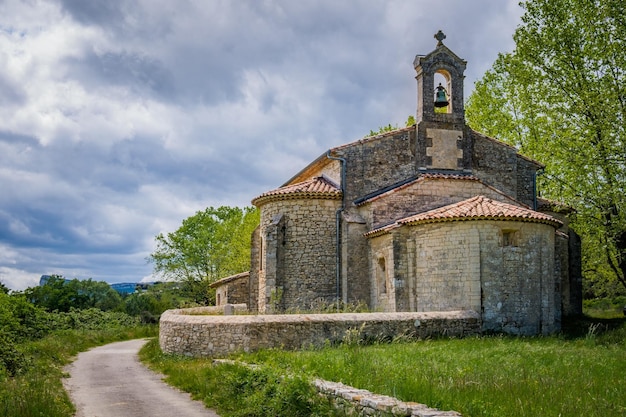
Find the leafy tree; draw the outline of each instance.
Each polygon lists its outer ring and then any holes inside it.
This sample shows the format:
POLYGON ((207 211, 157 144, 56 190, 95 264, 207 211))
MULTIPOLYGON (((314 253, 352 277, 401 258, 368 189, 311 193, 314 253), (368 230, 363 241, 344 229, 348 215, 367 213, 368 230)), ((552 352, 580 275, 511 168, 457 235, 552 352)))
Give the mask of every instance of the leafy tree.
POLYGON ((77 308, 85 308, 87 304, 88 296, 84 294, 79 293, 79 282, 77 279, 71 280, 65 280, 62 276, 54 275, 43 285, 28 288, 23 292, 27 299, 36 305, 44 308, 48 311, 53 311, 68 312, 72 307, 77 308))
POLYGON ((83 299, 84 303, 82 308, 96 308, 104 311, 123 310, 124 302, 120 294, 110 286, 107 282, 101 281, 94 281, 91 279, 78 281, 77 288, 79 294, 85 297, 83 299))
POLYGON ((116 310, 123 309, 124 304, 120 295, 106 282, 99 282, 91 280, 80 280, 76 279, 70 280, 65 279, 61 276, 53 275, 44 285, 28 288, 24 292, 25 297, 36 305, 44 308, 49 311, 69 312, 71 308, 80 309, 97 308, 103 311, 116 310))
MULTIPOLYGON (((140 316, 143 322, 148 323, 154 323, 158 322, 160 316, 166 309, 181 308, 181 307, 208 303, 206 299, 197 300, 193 298, 196 293, 190 294, 185 290, 185 283, 171 282, 158 282, 143 291, 136 292, 127 296, 125 299, 126 312, 131 315, 136 316, 140 316)), ((198 292, 199 295, 203 292, 198 292)))
POLYGON ((155 273, 163 275, 167 279, 183 282, 188 287, 203 301, 209 301, 208 285, 220 278, 249 270, 251 237, 252 233, 259 223, 259 211, 253 207, 243 208, 223 206, 218 208, 209 207, 184 220, 181 227, 174 232, 156 235, 156 249, 148 258, 154 265, 155 273))
POLYGON ((626 53, 626 18, 621 0, 530 0, 520 3, 525 12, 514 36, 516 47, 512 53, 500 55, 492 67, 476 85, 466 107, 468 122, 475 129, 519 147, 521 152, 546 164, 545 174, 538 179, 544 196, 567 203, 578 210, 571 226, 583 237, 584 273, 587 280, 604 282, 617 279, 626 289, 626 53))

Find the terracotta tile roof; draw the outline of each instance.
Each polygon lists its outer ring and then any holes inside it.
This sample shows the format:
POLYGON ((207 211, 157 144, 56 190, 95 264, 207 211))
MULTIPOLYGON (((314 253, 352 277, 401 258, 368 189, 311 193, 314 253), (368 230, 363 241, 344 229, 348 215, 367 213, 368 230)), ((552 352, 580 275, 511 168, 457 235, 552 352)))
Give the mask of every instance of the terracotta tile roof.
POLYGON ((264 193, 251 201, 255 205, 264 204, 270 201, 292 199, 306 198, 327 199, 341 199, 342 193, 338 185, 326 176, 322 175, 302 182, 286 186, 264 193))
POLYGON ((563 224, 558 219, 540 212, 490 199, 484 196, 477 196, 470 199, 411 216, 400 220, 394 223, 371 231, 365 234, 369 237, 381 235, 403 225, 415 225, 420 224, 453 221, 478 220, 509 220, 538 223, 543 223, 551 225, 555 227, 559 227, 563 224))

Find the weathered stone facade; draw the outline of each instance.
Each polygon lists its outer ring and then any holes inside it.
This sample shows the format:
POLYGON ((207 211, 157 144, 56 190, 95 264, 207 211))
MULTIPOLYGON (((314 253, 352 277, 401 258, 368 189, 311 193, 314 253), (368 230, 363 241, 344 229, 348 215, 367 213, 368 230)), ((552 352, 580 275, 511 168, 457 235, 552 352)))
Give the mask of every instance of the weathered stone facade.
POLYGON ((481 314, 483 330, 525 334, 548 333, 559 329, 562 315, 581 313, 580 239, 568 227, 566 213, 546 204, 539 204, 536 191, 536 175, 543 165, 519 154, 515 148, 474 131, 465 124, 463 101, 463 80, 466 63, 440 42, 434 51, 414 60, 418 86, 418 110, 415 125, 333 148, 321 155, 278 189, 264 193, 252 201, 261 210, 261 224, 253 237, 248 303, 252 311, 267 313, 306 310, 313 304, 339 301, 366 303, 371 309, 385 312, 473 310, 481 314), (432 99, 436 80, 442 80, 447 94, 445 104, 437 110, 432 99))
POLYGON ((332 300, 336 298, 336 254, 337 250, 335 217, 341 202, 335 198, 326 199, 313 197, 270 201, 265 204, 262 211, 258 237, 252 241, 256 253, 260 254, 258 269, 250 271, 251 279, 258 282, 258 305, 251 304, 252 308, 256 307, 260 313, 267 313, 307 309, 320 300, 332 300))

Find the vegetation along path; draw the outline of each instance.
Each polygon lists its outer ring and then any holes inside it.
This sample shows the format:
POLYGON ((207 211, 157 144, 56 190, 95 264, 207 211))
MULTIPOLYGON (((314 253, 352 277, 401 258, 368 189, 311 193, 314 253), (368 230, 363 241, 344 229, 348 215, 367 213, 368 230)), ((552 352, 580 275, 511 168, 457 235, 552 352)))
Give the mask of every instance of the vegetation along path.
POLYGON ((204 407, 202 402, 192 400, 189 395, 170 387, 161 380, 161 376, 144 367, 139 361, 137 353, 146 342, 144 338, 105 345, 79 354, 76 361, 66 367, 71 377, 64 380, 64 385, 77 409, 76 417, 172 417, 218 417, 215 412, 204 407))

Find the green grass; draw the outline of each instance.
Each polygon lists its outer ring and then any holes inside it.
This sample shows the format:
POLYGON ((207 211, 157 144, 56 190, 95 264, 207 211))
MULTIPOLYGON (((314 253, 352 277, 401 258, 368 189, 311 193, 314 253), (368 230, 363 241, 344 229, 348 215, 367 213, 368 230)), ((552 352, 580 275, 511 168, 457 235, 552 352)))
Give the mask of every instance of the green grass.
POLYGON ((68 417, 74 415, 75 409, 63 387, 62 382, 64 375, 63 366, 69 363, 76 354, 92 347, 112 342, 136 338, 153 337, 157 334, 158 330, 157 326, 139 326, 135 327, 126 327, 103 330, 68 330, 55 332, 41 339, 23 343, 18 346, 19 350, 23 354, 24 366, 17 375, 11 376, 0 371, 0 416, 23 417, 39 416, 44 417, 68 417))
POLYGON ((584 310, 586 315, 596 318, 610 319, 613 318, 624 318, 624 308, 626 308, 626 296, 616 296, 618 297, 584 300, 583 304, 584 310))
MULTIPOLYGON (((237 360, 263 365, 259 371, 244 370, 236 366, 211 366, 210 360, 188 359, 161 354, 155 341, 147 347, 142 357, 167 375, 170 383, 192 393, 226 415, 300 415, 274 411, 266 414, 255 408, 247 408, 245 413, 230 412, 232 404, 243 406, 247 397, 259 398, 262 394, 248 390, 260 377, 254 372, 264 372, 272 375, 276 383, 281 384, 278 375, 295 375, 299 378, 320 377, 409 401, 424 403, 432 407, 459 411, 465 416, 626 416, 626 323, 623 318, 607 320, 585 318, 566 326, 562 334, 549 337, 531 337, 527 338, 500 336, 431 340, 364 346, 355 343, 309 351, 295 352, 269 350, 232 356, 237 360)), ((275 399, 281 394, 276 389, 270 392, 274 401, 289 402, 287 398, 275 399)), ((299 395, 309 395, 304 390, 299 395)))
POLYGON ((192 394, 193 398, 204 402, 208 407, 216 409, 222 417, 287 416, 291 417, 332 416, 338 415, 329 402, 317 395, 306 376, 302 375, 286 376, 283 369, 268 367, 253 369, 237 364, 212 365, 212 361, 208 359, 194 359, 186 357, 162 354, 157 340, 151 340, 140 350, 140 358, 152 368, 167 375, 166 382, 192 394))

